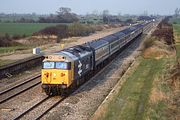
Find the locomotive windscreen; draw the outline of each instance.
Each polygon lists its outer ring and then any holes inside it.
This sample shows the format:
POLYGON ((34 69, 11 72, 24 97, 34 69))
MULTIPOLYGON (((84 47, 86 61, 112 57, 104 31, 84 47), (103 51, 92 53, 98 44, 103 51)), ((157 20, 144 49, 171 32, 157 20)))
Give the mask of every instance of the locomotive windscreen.
POLYGON ((60 69, 67 69, 68 67, 67 63, 63 62, 56 62, 55 67, 55 68, 60 69))
POLYGON ((70 63, 62 62, 43 62, 43 68, 46 69, 70 69, 70 63))
POLYGON ((45 69, 49 69, 54 68, 55 64, 55 62, 43 62, 43 68, 45 69))

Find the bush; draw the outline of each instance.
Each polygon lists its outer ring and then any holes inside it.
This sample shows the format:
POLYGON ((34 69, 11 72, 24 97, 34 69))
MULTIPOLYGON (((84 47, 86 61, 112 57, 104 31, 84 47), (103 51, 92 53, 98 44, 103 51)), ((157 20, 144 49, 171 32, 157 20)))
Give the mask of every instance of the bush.
POLYGON ((10 35, 7 33, 5 33, 5 36, 4 36, 6 40, 10 40, 10 35))
POLYGON ((27 37, 26 34, 23 34, 22 37, 23 38, 27 37))
POLYGON ((146 49, 154 45, 155 40, 157 40, 157 38, 156 37, 153 37, 146 39, 143 44, 144 48, 146 49))
POLYGON ((7 34, 4 36, 0 36, 0 47, 5 47, 14 46, 21 45, 21 44, 11 40, 11 39, 7 34))
POLYGON ((170 24, 165 20, 164 20, 158 25, 158 29, 157 29, 153 32, 152 36, 159 37, 157 38, 162 39, 167 43, 165 44, 171 45, 175 43, 175 41, 173 37, 173 26, 170 24))
POLYGON ((102 31, 103 29, 104 28, 100 25, 95 25, 97 26, 94 26, 95 31, 102 31))
POLYGON ((57 27, 56 25, 57 31, 57 43, 58 43, 64 38, 68 37, 68 29, 67 25, 58 25, 57 27))
POLYGON ((174 21, 173 24, 177 24, 178 23, 174 21))
POLYGON ((15 35, 14 36, 13 34, 12 39, 15 39, 16 40, 21 38, 21 36, 17 34, 15 35))
POLYGON ((69 36, 86 36, 90 34, 95 32, 95 29, 89 25, 86 25, 78 23, 74 23, 68 26, 69 36))
POLYGON ((92 34, 90 33, 94 33, 96 31, 96 27, 98 30, 102 30, 102 28, 90 25, 88 25, 77 23, 72 23, 74 24, 64 25, 59 25, 51 27, 48 27, 39 31, 40 32, 33 33, 34 36, 43 35, 53 35, 57 36, 57 42, 60 42, 61 40, 61 39, 69 37, 85 36, 92 34))

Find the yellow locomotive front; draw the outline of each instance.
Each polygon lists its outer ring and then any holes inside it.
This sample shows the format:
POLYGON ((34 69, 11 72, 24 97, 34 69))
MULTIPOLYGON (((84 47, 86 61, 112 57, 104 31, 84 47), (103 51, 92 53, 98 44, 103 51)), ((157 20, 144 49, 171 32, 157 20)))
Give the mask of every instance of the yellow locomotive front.
POLYGON ((92 63, 93 64, 92 59, 93 61, 92 52, 90 48, 81 46, 76 46, 71 48, 65 49, 57 53, 54 53, 50 55, 47 55, 43 61, 42 67, 41 78, 42 88, 46 93, 48 95, 56 95, 56 94, 60 95, 64 94, 65 96, 67 92, 71 92, 76 86, 78 86, 83 83, 84 80, 85 82, 85 75, 89 75, 93 69, 92 63))
POLYGON ((70 86, 72 84, 74 76, 73 69, 73 63, 72 61, 68 61, 66 57, 61 55, 49 55, 48 57, 47 55, 43 61, 42 69, 41 74, 41 81, 43 90, 47 93, 45 94, 52 95, 50 94, 55 93, 62 92, 59 90, 64 90, 70 86))

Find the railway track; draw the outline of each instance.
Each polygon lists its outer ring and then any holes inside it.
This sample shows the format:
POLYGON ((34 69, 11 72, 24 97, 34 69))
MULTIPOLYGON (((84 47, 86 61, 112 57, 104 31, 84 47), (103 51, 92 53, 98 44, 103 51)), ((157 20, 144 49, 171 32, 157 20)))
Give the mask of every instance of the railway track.
POLYGON ((25 119, 29 119, 38 120, 40 119, 45 115, 52 109, 64 100, 67 97, 47 97, 49 96, 46 97, 29 108, 23 112, 15 118, 14 119, 14 120, 25 119))
POLYGON ((41 75, 39 74, 31 78, 27 79, 20 83, 15 85, 15 86, 9 88, 5 90, 0 92, 0 104, 1 104, 20 94, 40 84, 40 81, 37 80, 38 77, 39 79, 41 75))

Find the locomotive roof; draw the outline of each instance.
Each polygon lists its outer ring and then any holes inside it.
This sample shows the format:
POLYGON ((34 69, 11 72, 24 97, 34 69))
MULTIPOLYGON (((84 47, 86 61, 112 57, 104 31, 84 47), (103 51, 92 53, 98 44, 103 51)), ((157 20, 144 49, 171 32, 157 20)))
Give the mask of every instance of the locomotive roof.
POLYGON ((62 51, 65 51, 70 53, 78 57, 83 57, 85 55, 90 54, 91 50, 87 47, 83 45, 76 45, 76 46, 68 48, 62 51))
POLYGON ((84 57, 84 56, 92 54, 91 53, 90 48, 87 47, 82 45, 76 45, 78 46, 71 47, 60 51, 52 54, 47 56, 53 56, 51 57, 55 56, 64 57, 65 58, 64 61, 66 62, 70 62, 74 60, 76 60, 80 57, 84 57))

